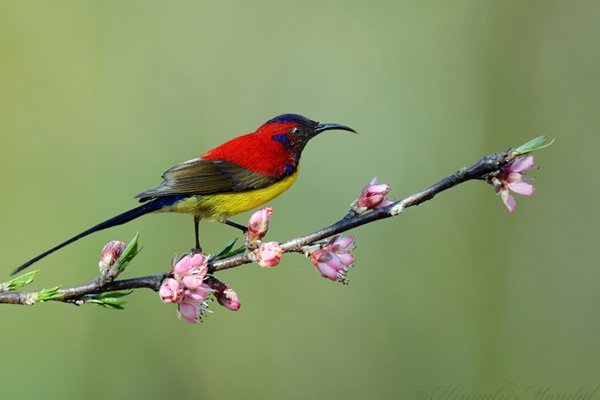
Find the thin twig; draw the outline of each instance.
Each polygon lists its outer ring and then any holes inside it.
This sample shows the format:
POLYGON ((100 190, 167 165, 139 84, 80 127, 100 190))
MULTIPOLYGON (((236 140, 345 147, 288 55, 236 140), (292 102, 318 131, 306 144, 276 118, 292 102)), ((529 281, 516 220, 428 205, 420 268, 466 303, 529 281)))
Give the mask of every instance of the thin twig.
MULTIPOLYGON (((504 152, 491 154, 482 158, 470 167, 461 169, 424 189, 395 202, 389 206, 359 215, 349 211, 345 217, 329 226, 308 234, 284 242, 280 245, 284 252, 303 252, 303 248, 326 238, 375 221, 397 216, 407 208, 419 205, 424 202, 429 200, 441 192, 470 180, 487 180, 491 174, 495 173, 520 154, 510 149, 504 152)), ((47 300, 78 304, 84 304, 91 295, 131 289, 146 288, 158 291, 163 280, 167 277, 169 273, 164 273, 104 283, 98 278, 86 284, 58 289, 52 297, 47 300)), ((209 274, 254 262, 247 252, 211 262, 209 266, 209 274)), ((24 292, 13 292, 0 293, 0 303, 29 305, 34 303, 42 291, 24 292)))

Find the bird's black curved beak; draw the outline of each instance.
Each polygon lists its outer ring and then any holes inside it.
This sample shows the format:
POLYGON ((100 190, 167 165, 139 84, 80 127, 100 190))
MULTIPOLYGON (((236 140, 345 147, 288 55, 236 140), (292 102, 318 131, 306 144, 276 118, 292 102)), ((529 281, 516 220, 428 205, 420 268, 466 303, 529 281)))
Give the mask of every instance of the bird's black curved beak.
POLYGON ((314 132, 317 134, 327 130, 343 130, 355 133, 359 133, 357 132, 353 129, 347 126, 333 123, 319 123, 316 128, 314 132))

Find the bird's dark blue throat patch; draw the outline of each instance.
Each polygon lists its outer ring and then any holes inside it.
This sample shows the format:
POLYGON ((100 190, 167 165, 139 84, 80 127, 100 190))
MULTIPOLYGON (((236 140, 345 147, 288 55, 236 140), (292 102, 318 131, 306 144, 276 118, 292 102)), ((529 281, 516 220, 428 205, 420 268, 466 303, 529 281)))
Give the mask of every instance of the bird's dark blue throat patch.
POLYGON ((294 173, 294 168, 289 164, 285 164, 284 169, 284 176, 288 176, 294 173))
POLYGON ((275 122, 284 123, 288 123, 293 122, 304 125, 312 126, 316 126, 318 123, 302 116, 297 114, 284 114, 277 116, 266 122, 267 124, 275 122))
POLYGON ((272 137, 272 139, 281 143, 282 143, 286 150, 289 150, 291 146, 291 144, 289 138, 287 134, 279 134, 281 135, 276 135, 272 137))

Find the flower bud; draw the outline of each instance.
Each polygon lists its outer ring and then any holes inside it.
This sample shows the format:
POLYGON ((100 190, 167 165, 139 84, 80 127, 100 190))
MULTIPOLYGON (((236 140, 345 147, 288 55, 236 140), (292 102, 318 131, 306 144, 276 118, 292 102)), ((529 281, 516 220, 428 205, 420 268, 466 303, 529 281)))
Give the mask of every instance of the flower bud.
POLYGON ((239 310, 241 304, 236 292, 227 286, 223 291, 219 291, 213 292, 219 304, 230 310, 235 311, 239 310))
POLYGON ((321 248, 309 254, 313 264, 324 277, 346 283, 348 268, 354 264, 354 258, 350 253, 354 247, 354 236, 349 236, 337 235, 328 240, 330 241, 321 248))
POLYGON ((356 213, 361 214, 367 211, 384 207, 393 203, 385 199, 385 196, 389 193, 390 189, 389 185, 385 184, 377 184, 377 178, 373 178, 371 182, 366 186, 363 189, 358 199, 352 204, 352 208, 356 213))
POLYGON ((277 242, 268 242, 266 243, 262 243, 258 249, 254 251, 258 265, 262 267, 271 267, 276 266, 279 262, 283 251, 277 242))
POLYGON ((339 272, 343 270, 343 265, 341 261, 335 254, 324 249, 319 249, 311 254, 311 260, 315 266, 323 276, 332 280, 337 280, 339 276, 339 272))
POLYGON ((105 245, 101 253, 101 259, 99 262, 99 270, 102 276, 102 280, 106 282, 110 281, 116 277, 120 272, 116 268, 118 261, 126 247, 126 243, 119 241, 111 241, 105 245))
POLYGON ((248 240, 250 242, 254 242, 260 240, 264 237, 268 230, 269 224, 269 220, 272 213, 272 208, 264 208, 257 211, 250 217, 247 234, 248 240))

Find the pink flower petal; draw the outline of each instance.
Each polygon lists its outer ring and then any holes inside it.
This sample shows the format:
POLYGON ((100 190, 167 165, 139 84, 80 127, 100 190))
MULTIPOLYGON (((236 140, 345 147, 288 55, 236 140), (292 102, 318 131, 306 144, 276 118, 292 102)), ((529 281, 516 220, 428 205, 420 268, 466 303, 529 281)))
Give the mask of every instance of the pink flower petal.
POLYGON ((183 257, 175 264, 173 271, 174 270, 175 275, 176 274, 182 276, 186 274, 191 268, 192 267, 191 262, 191 258, 187 255, 183 257))
POLYGON ((318 263, 317 266, 318 269, 322 275, 332 280, 336 280, 337 279, 338 271, 335 269, 324 263, 318 263))
POLYGON ((204 255, 200 253, 196 253, 191 257, 190 262, 192 268, 197 268, 201 267, 204 263, 205 259, 205 256, 204 255))
POLYGON ((317 264, 327 264, 332 268, 337 269, 341 268, 341 262, 337 256, 333 253, 325 248, 315 251, 311 256, 314 265, 317 266, 317 264))
POLYGON ((187 276, 183 277, 182 282, 186 288, 193 290, 197 289, 198 288, 202 285, 203 281, 194 276, 187 276))
POLYGON ((337 253, 346 250, 352 245, 354 241, 354 237, 352 236, 348 236, 336 235, 328 243, 334 253, 337 253))
POLYGON ((522 181, 521 182, 517 182, 509 183, 508 186, 509 189, 518 194, 526 196, 531 196, 533 193, 534 189, 532 185, 526 182, 522 181))
POLYGON ((338 253, 337 255, 343 265, 348 266, 354 264, 354 259, 352 255, 348 253, 338 253))
POLYGON ((511 172, 506 179, 506 182, 510 183, 519 182, 523 181, 523 176, 521 173, 515 172, 511 172))
POLYGON ((162 283, 159 290, 159 294, 164 303, 180 302, 182 298, 183 292, 178 281, 172 278, 168 278, 162 283))
POLYGON ((396 201, 384 200, 376 207, 377 209, 386 207, 394 203, 396 201))
POLYGON ((198 301, 202 301, 205 300, 207 292, 201 289, 197 289, 199 290, 185 290, 184 295, 185 296, 184 301, 185 302, 188 300, 198 301))
POLYGON ((528 156, 516 159, 509 167, 509 171, 513 172, 517 172, 521 173, 526 171, 532 168, 534 164, 534 158, 532 154, 528 156))
POLYGON ((186 320, 188 323, 195 324, 198 322, 198 310, 197 306, 191 303, 183 303, 179 305, 179 311, 184 320, 186 320))
POLYGON ((166 303, 170 303, 174 301, 174 299, 172 295, 172 293, 169 288, 166 287, 162 285, 159 291, 159 295, 161 296, 162 301, 166 303))
POLYGON ((320 262, 326 264, 331 268, 338 270, 342 269, 343 265, 340 259, 337 255, 333 253, 329 253, 330 257, 329 261, 324 262, 320 262))
POLYGON ((499 192, 500 196, 502 200, 506 206, 509 212, 513 212, 516 206, 516 202, 513 196, 509 194, 508 190, 504 189, 499 192))
POLYGON ((385 184, 379 184, 368 187, 368 193, 373 194, 382 194, 384 195, 388 193, 390 189, 389 185, 385 184))

